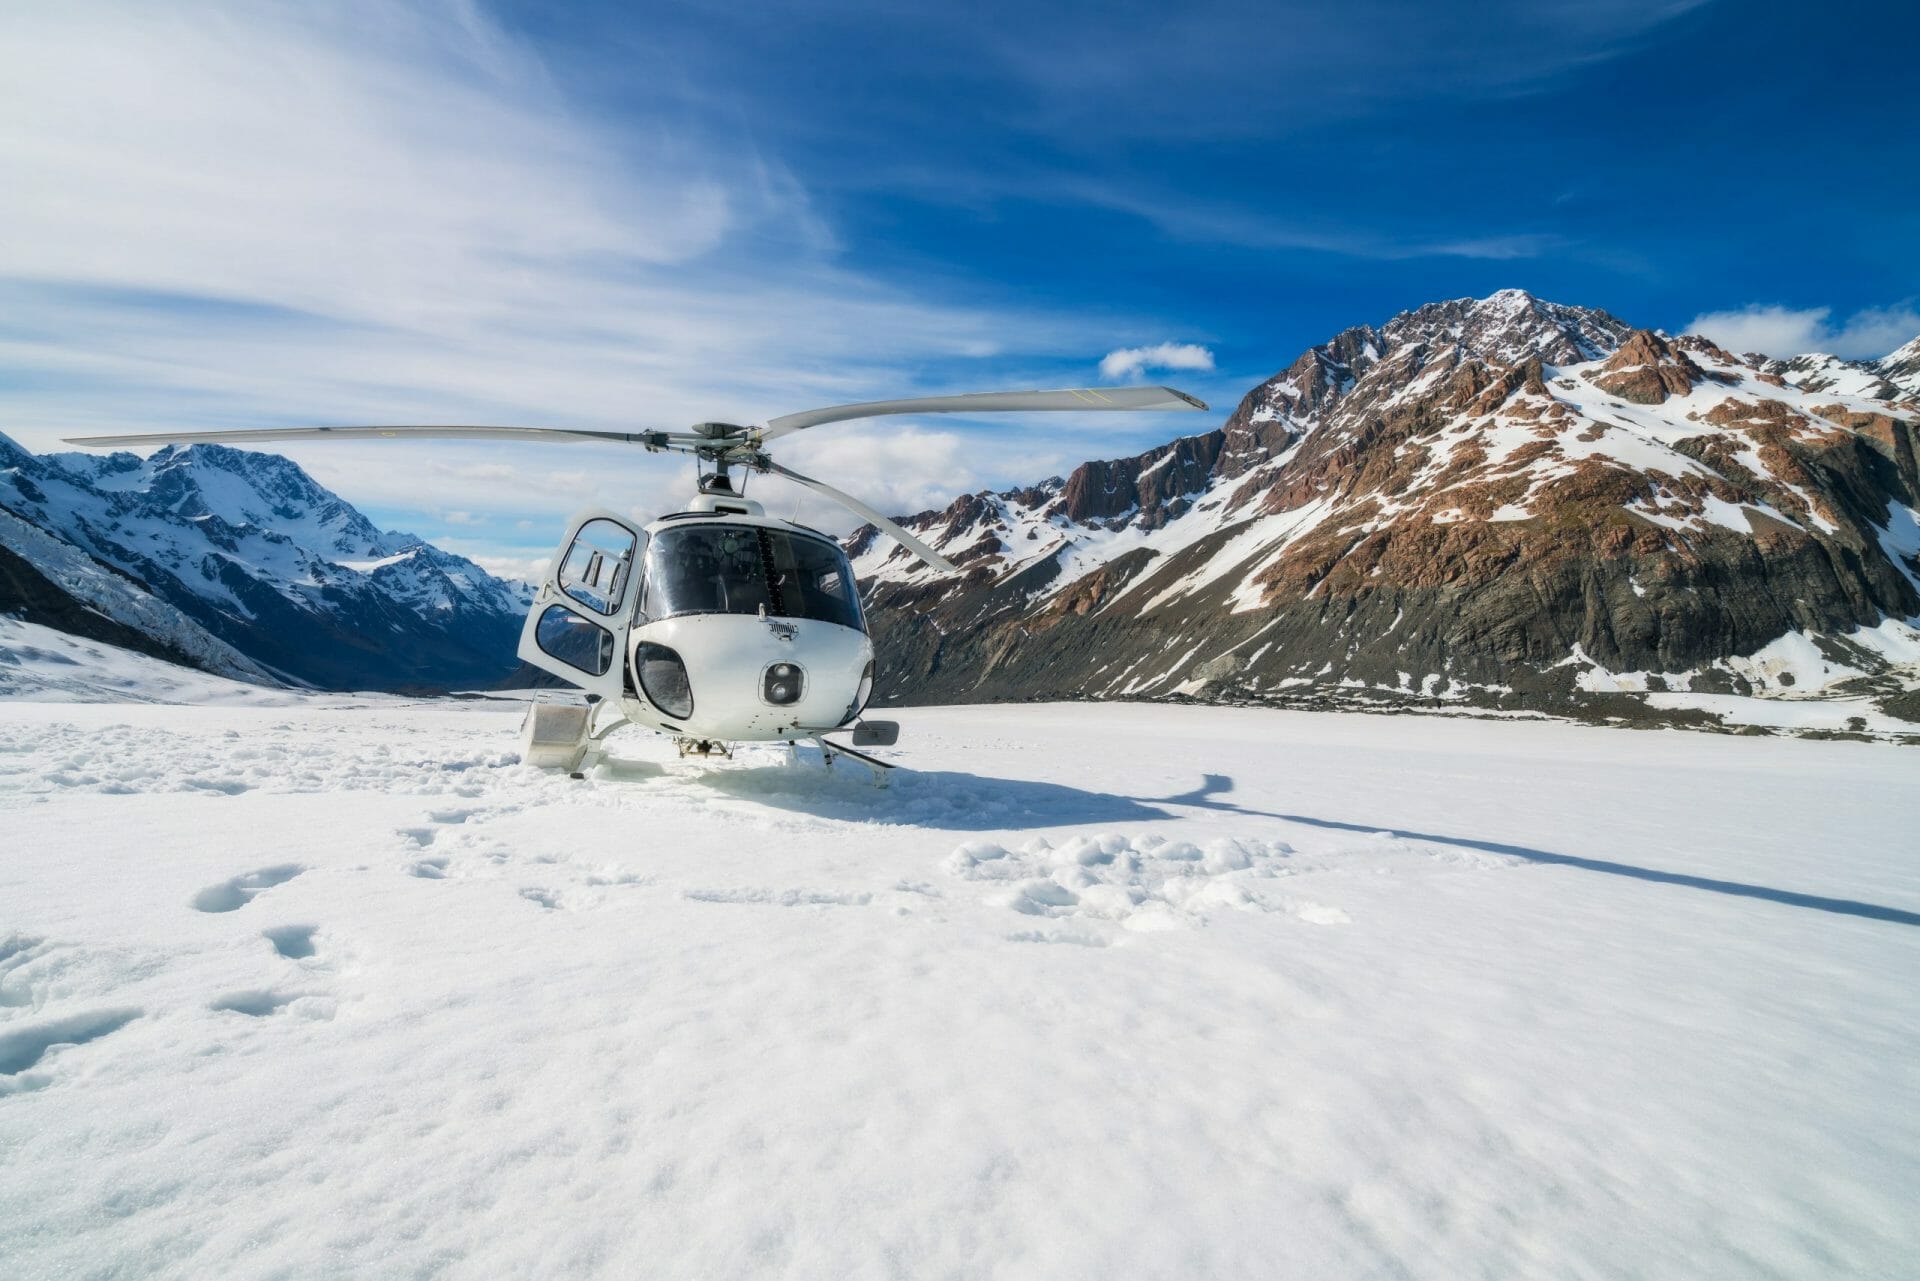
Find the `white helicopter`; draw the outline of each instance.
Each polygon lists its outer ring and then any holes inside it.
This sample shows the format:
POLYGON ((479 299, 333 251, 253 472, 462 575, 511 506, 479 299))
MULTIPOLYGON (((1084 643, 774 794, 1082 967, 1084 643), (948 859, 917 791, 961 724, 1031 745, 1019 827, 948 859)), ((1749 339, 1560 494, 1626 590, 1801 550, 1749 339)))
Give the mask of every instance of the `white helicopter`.
POLYGON ((1039 411, 1205 411, 1204 402, 1167 387, 1131 387, 977 393, 848 404, 783 415, 756 427, 706 421, 684 431, 629 432, 513 426, 356 426, 90 436, 66 442, 87 447, 147 446, 168 443, 270 443, 303 439, 420 438, 619 443, 694 455, 698 493, 685 510, 642 524, 610 511, 592 508, 576 514, 536 593, 517 648, 520 659, 585 691, 585 704, 534 703, 524 726, 523 759, 530 765, 575 772, 591 748, 623 723, 650 728, 674 738, 681 755, 730 755, 734 743, 815 742, 828 766, 841 754, 862 763, 882 785, 891 765, 856 749, 897 742, 897 723, 860 719, 873 689, 874 655, 849 558, 833 539, 805 526, 766 515, 761 505, 744 497, 744 473, 774 473, 819 493, 865 518, 939 572, 958 572, 950 561, 874 509, 833 487, 773 462, 764 447, 778 437, 826 423, 903 414, 1039 411), (854 746, 828 741, 825 734, 850 728, 854 746))

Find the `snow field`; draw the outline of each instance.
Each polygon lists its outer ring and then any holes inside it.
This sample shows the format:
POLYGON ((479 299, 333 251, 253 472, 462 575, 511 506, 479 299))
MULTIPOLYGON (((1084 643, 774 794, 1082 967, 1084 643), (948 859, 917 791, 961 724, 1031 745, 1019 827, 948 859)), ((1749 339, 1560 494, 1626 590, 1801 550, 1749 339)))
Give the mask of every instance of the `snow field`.
POLYGON ((11 1276, 1772 1276, 1901 1276, 1920 1255, 1920 1121, 1910 1104, 1920 1080, 1919 791, 1911 749, 1497 722, 1111 705, 906 710, 892 789, 762 748, 708 767, 633 735, 578 783, 517 765, 517 705, 327 697, 271 707, 0 703, 0 1252, 11 1276))

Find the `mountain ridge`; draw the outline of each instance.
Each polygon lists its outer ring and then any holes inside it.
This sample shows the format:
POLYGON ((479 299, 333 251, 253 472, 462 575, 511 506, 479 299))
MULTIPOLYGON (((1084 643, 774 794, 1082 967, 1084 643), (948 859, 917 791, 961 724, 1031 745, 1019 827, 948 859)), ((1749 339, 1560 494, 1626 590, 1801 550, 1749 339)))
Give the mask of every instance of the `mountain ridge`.
POLYGON ((2 608, 118 644, 121 626, 147 634, 168 658, 246 680, 361 689, 443 688, 497 683, 515 669, 513 652, 528 592, 412 535, 377 529, 363 514, 282 456, 205 444, 166 448, 145 459, 132 454, 32 453, 0 434, 0 543, 17 561, 2 608), (73 599, 65 605, 48 593, 49 583, 73 599))
POLYGON ((902 521, 968 570, 961 582, 944 585, 865 528, 848 539, 883 635, 881 688, 914 702, 1006 698, 1179 696, 1245 701, 1380 696, 1565 708, 1613 691, 1780 692, 1795 683, 1902 689, 1920 655, 1920 536, 1909 532, 1920 497, 1920 404, 1794 386, 1785 375, 1696 336, 1635 329, 1612 315, 1505 289, 1485 299, 1450 299, 1336 333, 1248 393, 1220 428, 1004 493, 980 492, 902 521))

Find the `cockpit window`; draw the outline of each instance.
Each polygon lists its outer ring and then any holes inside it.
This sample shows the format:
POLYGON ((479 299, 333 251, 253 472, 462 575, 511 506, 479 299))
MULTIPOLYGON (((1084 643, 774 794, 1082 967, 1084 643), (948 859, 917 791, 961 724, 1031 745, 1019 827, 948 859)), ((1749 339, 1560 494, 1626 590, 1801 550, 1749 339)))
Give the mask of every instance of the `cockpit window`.
POLYGON ((821 620, 865 631, 856 590, 847 559, 829 543, 775 529, 729 525, 672 527, 656 534, 649 547, 642 611, 650 620, 695 613, 758 614, 763 606, 769 616, 821 620))

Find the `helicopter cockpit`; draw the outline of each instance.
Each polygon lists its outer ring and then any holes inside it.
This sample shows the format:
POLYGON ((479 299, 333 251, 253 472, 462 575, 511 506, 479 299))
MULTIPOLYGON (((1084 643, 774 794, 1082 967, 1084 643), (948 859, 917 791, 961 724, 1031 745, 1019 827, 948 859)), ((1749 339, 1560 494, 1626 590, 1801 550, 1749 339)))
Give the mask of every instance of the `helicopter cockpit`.
POLYGON ((690 524, 658 530, 650 540, 646 556, 644 585, 638 607, 638 618, 653 621, 691 614, 765 614, 775 618, 819 620, 866 632, 850 565, 837 547, 821 538, 762 525, 690 524))

